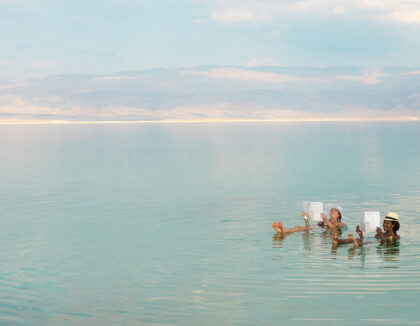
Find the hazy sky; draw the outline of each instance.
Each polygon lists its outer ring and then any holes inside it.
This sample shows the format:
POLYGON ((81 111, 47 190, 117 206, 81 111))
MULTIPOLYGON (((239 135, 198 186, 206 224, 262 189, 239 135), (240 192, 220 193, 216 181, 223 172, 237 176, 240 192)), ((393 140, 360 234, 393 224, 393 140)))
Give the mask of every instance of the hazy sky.
POLYGON ((306 0, 302 1, 282 0, 103 0, 59 0, 0 0, 0 80, 20 80, 54 74, 85 73, 104 74, 118 71, 159 67, 189 67, 199 65, 235 65, 336 66, 345 65, 369 67, 402 66, 420 66, 420 0, 414 0, 306 0))

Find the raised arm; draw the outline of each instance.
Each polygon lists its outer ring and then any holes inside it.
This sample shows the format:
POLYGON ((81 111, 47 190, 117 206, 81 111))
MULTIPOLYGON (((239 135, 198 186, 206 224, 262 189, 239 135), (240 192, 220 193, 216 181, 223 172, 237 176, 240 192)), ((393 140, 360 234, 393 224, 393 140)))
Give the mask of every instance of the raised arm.
POLYGON ((321 216, 324 223, 326 225, 331 228, 335 228, 336 226, 331 223, 327 218, 325 213, 322 213, 321 216))
POLYGON ((359 237, 362 241, 364 238, 363 232, 362 231, 359 225, 357 225, 356 232, 359 236, 359 237))
POLYGON ((310 224, 309 223, 308 218, 305 213, 306 212, 302 212, 302 213, 301 215, 305 222, 306 227, 309 228, 310 228, 310 224))
POLYGON ((376 230, 376 235, 380 240, 382 245, 383 244, 388 240, 387 238, 380 227, 377 227, 376 230))

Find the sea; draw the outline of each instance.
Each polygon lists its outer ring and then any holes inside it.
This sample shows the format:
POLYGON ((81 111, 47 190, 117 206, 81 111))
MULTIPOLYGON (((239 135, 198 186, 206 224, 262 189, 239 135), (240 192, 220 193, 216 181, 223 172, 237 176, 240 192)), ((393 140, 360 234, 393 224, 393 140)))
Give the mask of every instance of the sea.
POLYGON ((354 122, 251 122, 128 124, 0 125, 0 325, 292 325, 420 325, 420 122, 354 122), (287 227, 304 224, 301 215, 304 200, 335 204, 342 206, 346 227, 339 236, 345 238, 354 231, 365 211, 379 211, 382 219, 388 211, 398 212, 400 219, 400 242, 394 245, 381 245, 373 240, 373 234, 365 234, 372 242, 357 248, 352 245, 332 246, 329 230, 320 229, 280 236, 271 228, 272 221, 280 221, 287 227))

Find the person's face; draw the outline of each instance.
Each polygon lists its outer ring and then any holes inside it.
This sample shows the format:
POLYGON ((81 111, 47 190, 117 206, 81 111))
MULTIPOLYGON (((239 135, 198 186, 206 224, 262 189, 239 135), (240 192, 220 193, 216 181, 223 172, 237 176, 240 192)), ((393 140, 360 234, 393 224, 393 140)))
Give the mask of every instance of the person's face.
POLYGON ((388 232, 392 231, 394 227, 391 221, 384 221, 383 223, 383 227, 384 231, 388 232))
POLYGON ((335 208, 332 208, 330 212, 330 217, 331 221, 335 222, 336 220, 337 222, 338 218, 340 215, 339 211, 335 208))

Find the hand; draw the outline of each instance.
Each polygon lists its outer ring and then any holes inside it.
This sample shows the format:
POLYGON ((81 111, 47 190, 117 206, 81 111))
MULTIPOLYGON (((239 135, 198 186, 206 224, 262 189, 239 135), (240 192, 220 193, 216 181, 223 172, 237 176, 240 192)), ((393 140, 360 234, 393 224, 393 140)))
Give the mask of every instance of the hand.
POLYGON ((326 214, 325 213, 321 213, 321 214, 322 219, 325 223, 327 219, 326 217, 326 214))
POLYGON ((301 212, 303 213, 301 215, 303 219, 307 219, 305 212, 301 212))
POLYGON ((377 235, 382 235, 383 233, 382 229, 379 227, 377 227, 376 230, 377 235))

